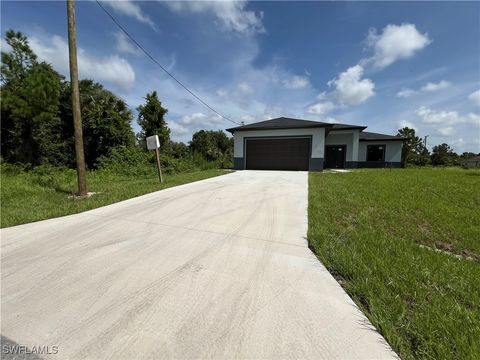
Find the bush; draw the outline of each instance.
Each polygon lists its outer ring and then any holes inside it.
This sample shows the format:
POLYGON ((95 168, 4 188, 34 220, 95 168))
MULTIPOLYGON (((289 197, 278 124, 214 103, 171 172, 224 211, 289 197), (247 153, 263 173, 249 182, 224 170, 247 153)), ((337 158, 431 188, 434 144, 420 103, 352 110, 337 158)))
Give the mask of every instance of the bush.
MULTIPOLYGON (((100 171, 106 171, 118 174, 123 174, 127 176, 155 176, 156 172, 156 161, 154 152, 148 152, 138 147, 129 147, 121 146, 111 149, 109 156, 103 156, 98 159, 96 166, 100 171)), ((232 168, 232 161, 230 156, 223 156, 215 161, 207 161, 201 154, 193 152, 178 158, 168 154, 161 154, 161 158, 162 171, 166 174, 173 174, 183 172, 188 172, 220 168, 232 168)))
POLYGON ((58 167, 50 165, 41 165, 36 167, 28 173, 33 177, 34 182, 43 187, 50 188, 62 192, 69 193, 71 188, 76 188, 76 170, 63 167, 58 167))

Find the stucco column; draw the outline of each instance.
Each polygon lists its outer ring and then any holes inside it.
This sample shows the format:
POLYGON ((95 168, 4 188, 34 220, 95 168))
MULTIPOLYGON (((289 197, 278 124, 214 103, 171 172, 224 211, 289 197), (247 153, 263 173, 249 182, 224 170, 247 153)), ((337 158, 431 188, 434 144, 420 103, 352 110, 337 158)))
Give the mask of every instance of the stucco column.
POLYGON ((358 161, 359 143, 359 131, 357 130, 356 129, 353 133, 352 153, 352 160, 353 162, 357 162, 358 161))

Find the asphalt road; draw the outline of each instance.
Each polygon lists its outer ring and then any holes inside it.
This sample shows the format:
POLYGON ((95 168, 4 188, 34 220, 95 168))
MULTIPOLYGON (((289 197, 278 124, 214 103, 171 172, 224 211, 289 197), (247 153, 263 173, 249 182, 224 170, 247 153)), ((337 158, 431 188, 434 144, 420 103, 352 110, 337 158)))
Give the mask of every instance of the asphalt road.
POLYGON ((32 348, 42 346, 58 347, 57 354, 41 354, 42 358, 58 359, 263 358, 366 359, 396 357, 393 352, 324 267, 308 249, 306 240, 308 176, 307 172, 278 172, 242 171, 161 191, 80 214, 3 229, 1 249, 1 331, 9 341, 32 348))

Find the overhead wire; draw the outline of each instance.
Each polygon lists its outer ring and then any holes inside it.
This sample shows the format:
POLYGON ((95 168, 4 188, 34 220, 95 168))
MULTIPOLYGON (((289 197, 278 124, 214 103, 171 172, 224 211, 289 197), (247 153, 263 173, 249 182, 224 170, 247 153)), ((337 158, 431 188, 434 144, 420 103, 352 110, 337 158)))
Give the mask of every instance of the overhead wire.
POLYGON ((205 101, 196 94, 185 85, 169 71, 147 51, 117 20, 101 3, 99 0, 95 0, 97 4, 114 23, 134 44, 151 60, 158 66, 170 77, 177 83, 185 90, 202 104, 217 115, 226 120, 233 123, 238 125, 242 125, 241 123, 237 122, 222 114, 211 106, 205 101))

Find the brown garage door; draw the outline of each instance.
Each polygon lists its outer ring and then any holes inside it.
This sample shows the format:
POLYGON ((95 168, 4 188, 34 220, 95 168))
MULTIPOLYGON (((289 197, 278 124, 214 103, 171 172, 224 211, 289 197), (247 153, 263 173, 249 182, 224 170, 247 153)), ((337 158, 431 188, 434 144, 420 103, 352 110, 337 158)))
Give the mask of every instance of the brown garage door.
POLYGON ((310 138, 288 138, 286 139, 250 139, 246 140, 246 169, 267 170, 308 170, 310 150, 310 138))

